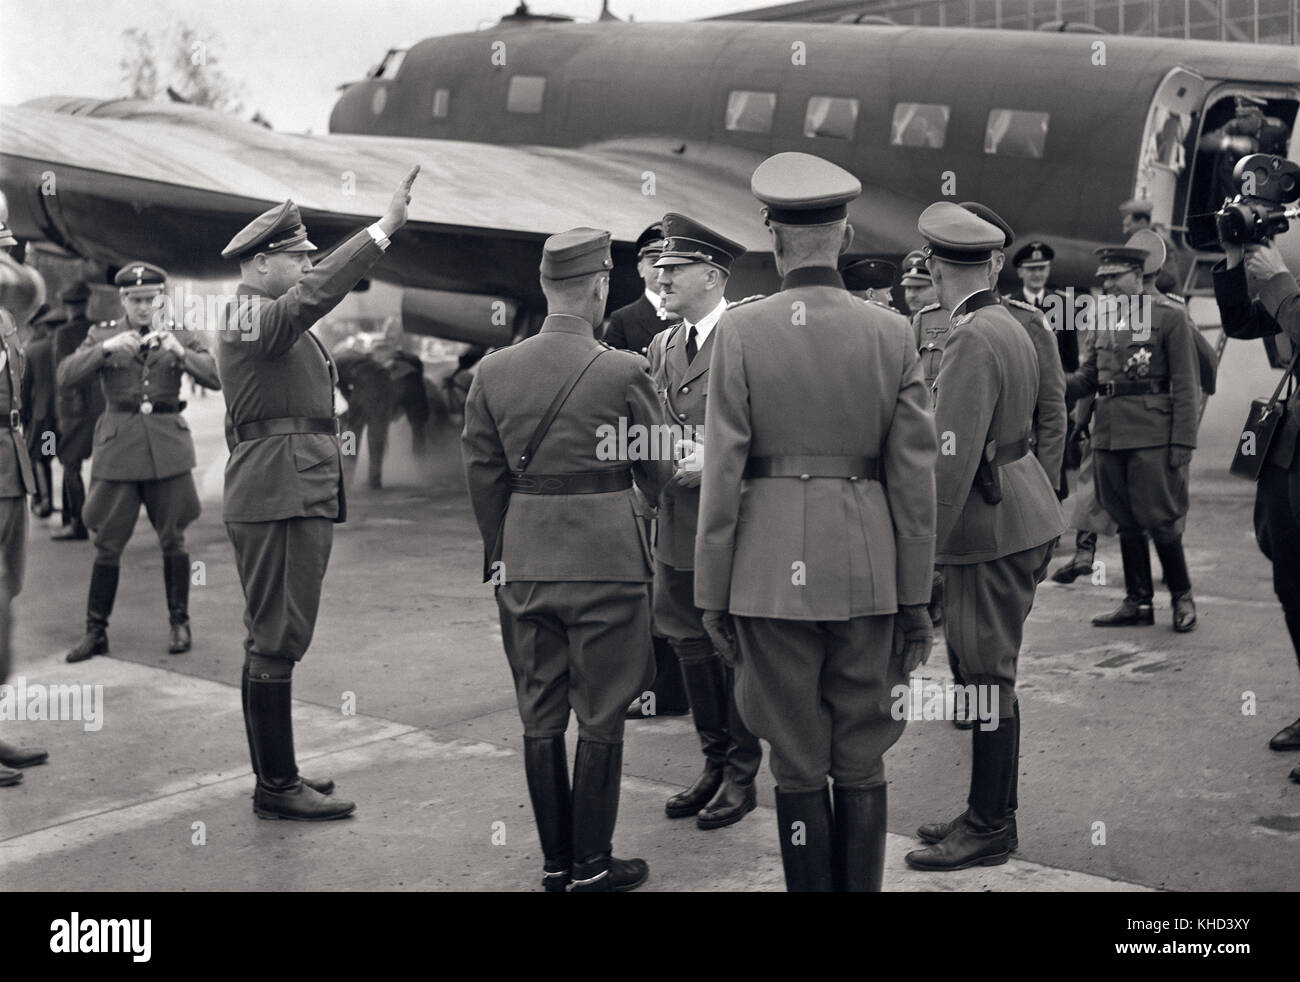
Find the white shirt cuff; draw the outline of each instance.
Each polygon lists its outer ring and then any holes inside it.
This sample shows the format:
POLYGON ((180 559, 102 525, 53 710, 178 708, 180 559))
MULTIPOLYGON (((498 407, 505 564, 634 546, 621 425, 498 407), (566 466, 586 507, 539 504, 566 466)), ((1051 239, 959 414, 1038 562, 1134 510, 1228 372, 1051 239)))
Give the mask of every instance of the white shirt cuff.
POLYGON ((365 228, 374 241, 385 252, 391 242, 377 222, 370 225, 365 228))

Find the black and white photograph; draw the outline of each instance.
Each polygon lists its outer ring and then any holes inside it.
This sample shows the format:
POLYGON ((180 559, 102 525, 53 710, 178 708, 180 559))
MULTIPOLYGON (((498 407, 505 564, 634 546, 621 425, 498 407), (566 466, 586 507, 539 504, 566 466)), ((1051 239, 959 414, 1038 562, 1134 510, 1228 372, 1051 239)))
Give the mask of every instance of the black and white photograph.
MULTIPOLYGON (((1234 899, 1300 891, 1300 199, 1300 0, 253 0, 0 0, 0 890, 51 911, 19 948, 148 963, 160 926, 113 913, 113 896, 229 912, 245 897, 423 893, 1020 894, 1017 909, 1042 918, 1066 895, 1105 913, 1086 940, 1118 963, 1172 955, 1236 966, 1286 930, 1245 916, 1234 899)), ((937 897, 897 916, 943 922, 937 897)), ((987 901, 945 899, 952 913, 987 901)))

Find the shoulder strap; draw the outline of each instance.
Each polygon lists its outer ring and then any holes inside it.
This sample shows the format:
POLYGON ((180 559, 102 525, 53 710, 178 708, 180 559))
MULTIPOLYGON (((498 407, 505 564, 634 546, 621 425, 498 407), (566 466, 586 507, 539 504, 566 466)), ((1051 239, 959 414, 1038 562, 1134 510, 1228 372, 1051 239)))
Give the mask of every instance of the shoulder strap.
POLYGON ((1267 412, 1271 412, 1276 405, 1283 389, 1293 377, 1297 367, 1297 361, 1300 360, 1300 347, 1298 347, 1291 361, 1284 372, 1282 377, 1279 381, 1269 401, 1267 408, 1267 412))
POLYGON ((527 470, 538 448, 563 405, 580 380, 598 357, 612 349, 600 344, 584 364, 569 379, 560 389, 543 415, 519 460, 517 473, 522 473, 527 470))

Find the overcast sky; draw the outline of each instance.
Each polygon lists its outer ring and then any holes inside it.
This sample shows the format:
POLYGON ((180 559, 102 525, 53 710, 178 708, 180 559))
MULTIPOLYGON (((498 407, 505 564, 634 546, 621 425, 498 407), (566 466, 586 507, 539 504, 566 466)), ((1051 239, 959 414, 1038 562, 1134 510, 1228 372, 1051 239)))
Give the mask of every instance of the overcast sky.
MULTIPOLYGON (((156 32, 182 21, 221 40, 216 59, 227 75, 243 83, 247 115, 258 108, 278 129, 325 131, 338 83, 359 78, 391 47, 406 47, 427 37, 474 30, 491 24, 515 8, 516 0, 173 0, 0 0, 0 104, 12 105, 43 95, 72 95, 110 98, 124 95, 119 63, 125 51, 121 33, 130 26, 156 32)), ((611 0, 611 11, 620 18, 648 21, 684 20, 764 6, 773 0, 611 0)), ((562 13, 589 20, 599 15, 600 0, 533 0, 533 12, 562 13)))

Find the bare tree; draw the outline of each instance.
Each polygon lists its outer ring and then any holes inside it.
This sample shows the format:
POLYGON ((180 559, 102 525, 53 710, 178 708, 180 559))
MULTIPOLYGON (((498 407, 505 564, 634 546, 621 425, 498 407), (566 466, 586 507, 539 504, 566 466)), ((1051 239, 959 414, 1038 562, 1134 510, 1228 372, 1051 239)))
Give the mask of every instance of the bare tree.
POLYGON ((150 33, 138 28, 130 28, 122 33, 126 51, 120 62, 123 85, 130 98, 149 100, 164 97, 233 114, 243 112, 243 84, 232 80, 219 66, 220 38, 205 35, 187 23, 181 22, 169 30, 150 33))

